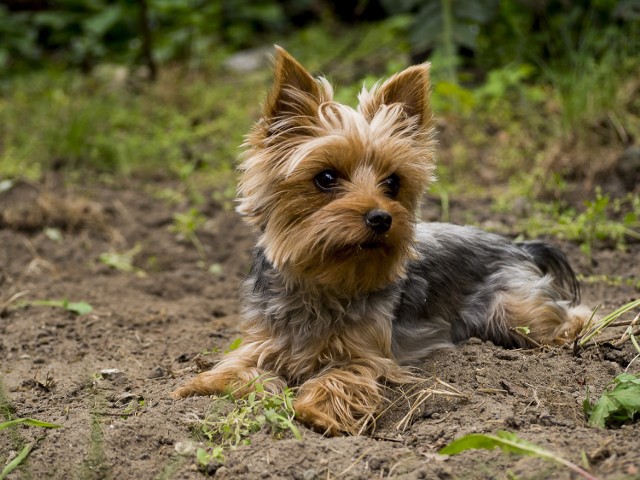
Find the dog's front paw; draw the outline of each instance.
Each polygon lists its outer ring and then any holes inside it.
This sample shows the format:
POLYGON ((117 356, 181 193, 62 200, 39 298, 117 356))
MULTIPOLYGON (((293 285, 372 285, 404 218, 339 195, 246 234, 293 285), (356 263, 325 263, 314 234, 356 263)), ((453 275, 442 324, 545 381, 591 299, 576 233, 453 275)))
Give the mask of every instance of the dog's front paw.
POLYGON ((284 380, 255 367, 251 367, 239 362, 227 360, 221 363, 212 370, 201 373, 172 392, 171 396, 177 399, 197 395, 230 394, 236 397, 242 397, 248 393, 255 390, 257 385, 261 385, 260 391, 275 393, 281 392, 286 386, 284 380))
POLYGON ((366 429, 367 425, 374 417, 382 402, 382 397, 379 386, 375 378, 356 374, 347 370, 341 370, 335 369, 308 381, 302 385, 293 406, 298 419, 320 433, 329 436, 335 436, 343 434, 355 435, 366 429))
POLYGON ((226 372, 220 372, 215 369, 210 371, 202 372, 192 379, 188 381, 171 393, 171 396, 176 399, 199 395, 209 395, 226 392, 233 378, 226 372))

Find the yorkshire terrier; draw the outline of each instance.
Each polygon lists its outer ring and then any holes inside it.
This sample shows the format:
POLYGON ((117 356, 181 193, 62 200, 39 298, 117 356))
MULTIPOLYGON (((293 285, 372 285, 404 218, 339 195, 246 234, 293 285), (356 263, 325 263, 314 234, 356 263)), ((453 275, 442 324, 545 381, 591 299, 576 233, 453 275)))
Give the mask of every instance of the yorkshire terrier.
POLYGON ((274 392, 290 384, 298 387, 294 408, 300 420, 326 435, 356 434, 383 404, 383 382, 401 383, 415 380, 407 366, 421 362, 431 351, 456 344, 473 336, 507 347, 524 347, 530 339, 540 344, 562 344, 575 338, 592 314, 588 308, 579 305, 579 285, 564 253, 542 242, 514 243, 503 237, 468 226, 418 222, 419 203, 428 185, 434 180, 434 122, 430 104, 429 64, 415 65, 359 94, 357 109, 335 102, 331 85, 323 78, 315 79, 284 49, 276 47, 274 87, 264 106, 264 113, 247 137, 240 172, 238 211, 259 234, 251 270, 243 286, 243 343, 211 370, 200 374, 172 393, 175 398, 226 392, 246 393, 257 380, 274 392), (529 328, 525 337, 519 327, 529 328))

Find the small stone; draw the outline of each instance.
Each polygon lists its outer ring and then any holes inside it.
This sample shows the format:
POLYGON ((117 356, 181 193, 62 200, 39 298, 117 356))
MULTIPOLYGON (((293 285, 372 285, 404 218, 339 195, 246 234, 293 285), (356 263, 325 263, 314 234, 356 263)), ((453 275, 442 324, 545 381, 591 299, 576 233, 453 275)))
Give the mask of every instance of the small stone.
POLYGON ((176 362, 181 363, 185 363, 190 361, 194 356, 193 354, 188 353, 184 353, 175 358, 176 362))
POLYGON ((224 67, 236 73, 249 73, 260 69, 267 65, 270 57, 273 51, 271 47, 262 46, 252 49, 241 51, 229 57, 224 63, 224 67))
MULTIPOLYGON (((229 473, 229 469, 227 467, 223 466, 219 466, 214 472, 215 474, 215 478, 228 478, 229 473)), ((210 464, 211 464, 215 462, 210 462, 210 464)), ((208 470, 207 473, 209 473, 208 470)))
POLYGON ((317 474, 315 470, 311 469, 307 470, 306 469, 303 473, 303 479, 306 480, 314 480, 317 478, 317 474))
POLYGON ((207 474, 212 476, 215 475, 222 466, 222 463, 219 461, 214 459, 214 460, 209 461, 206 465, 200 468, 200 470, 207 474))
POLYGON ((109 368, 111 369, 104 369, 99 372, 102 377, 102 378, 111 380, 120 377, 124 376, 124 372, 118 369, 114 368, 109 368))
POLYGON ((159 366, 157 367, 151 371, 152 372, 146 377, 150 379, 161 378, 165 376, 165 370, 161 367, 159 366))
POLYGON ((199 446, 197 442, 187 440, 185 441, 176 442, 174 448, 176 452, 180 455, 195 455, 198 447, 199 446))

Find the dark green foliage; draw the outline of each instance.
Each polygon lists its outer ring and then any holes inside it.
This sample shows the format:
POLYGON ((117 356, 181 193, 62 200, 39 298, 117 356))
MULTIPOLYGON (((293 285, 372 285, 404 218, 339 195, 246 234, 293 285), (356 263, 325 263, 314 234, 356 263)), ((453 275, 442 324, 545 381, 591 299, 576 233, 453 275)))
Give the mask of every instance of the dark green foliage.
POLYGON ((144 57, 144 42, 151 42, 152 55, 159 61, 203 59, 209 49, 223 43, 231 48, 241 48, 258 44, 263 33, 283 33, 290 24, 287 13, 294 14, 312 4, 307 0, 293 0, 286 2, 267 0, 122 0, 60 0, 50 3, 42 10, 11 11, 0 4, 0 70, 16 71, 41 66, 43 61, 53 61, 89 70, 100 62, 149 63, 144 57))
MULTIPOLYGON (((351 21, 372 18, 370 2, 314 2, 310 0, 59 0, 45 3, 41 10, 19 10, 28 7, 29 3, 7 2, 14 10, 0 5, 0 70, 35 68, 52 61, 89 70, 101 61, 146 64, 177 60, 201 63, 211 49, 224 45, 231 49, 245 48, 272 42, 278 36, 288 34, 296 27, 314 21, 331 25, 342 18, 351 21)), ((455 75, 458 67, 464 67, 466 71, 485 72, 509 63, 531 63, 542 72, 545 67, 561 65, 566 69, 585 68, 583 52, 596 61, 605 57, 628 58, 639 49, 640 11, 637 0, 611 0, 567 2, 523 2, 515 0, 379 0, 383 8, 375 17, 403 17, 409 19, 405 35, 416 61, 439 56, 449 76, 455 75)))
POLYGON ((640 8, 636 0, 605 0, 594 2, 584 0, 576 2, 525 2, 514 0, 499 1, 495 0, 405 0, 397 2, 390 0, 381 1, 390 14, 411 14, 413 19, 409 32, 409 37, 414 55, 422 58, 439 53, 445 57, 445 62, 462 64, 484 72, 511 63, 529 63, 535 65, 541 73, 546 66, 561 66, 565 69, 576 68, 580 53, 587 53, 596 59, 613 54, 622 57, 628 57, 640 47, 640 8))
POLYGON ((410 38, 412 46, 415 51, 428 51, 438 48, 448 41, 453 42, 456 46, 465 47, 471 50, 476 50, 479 31, 478 26, 485 25, 494 19, 500 3, 498 0, 404 0, 399 2, 392 0, 382 0, 382 3, 390 14, 413 13, 413 22, 410 32, 410 38), (451 33, 446 33, 447 23, 451 23, 451 33))
POLYGON ((130 53, 130 42, 137 36, 137 20, 138 2, 121 0, 114 2, 107 0, 59 0, 49 9, 37 11, 22 11, 10 13, 7 9, 0 7, 0 61, 0 67, 17 69, 39 66, 44 59, 57 59, 69 64, 87 69, 99 61, 109 58, 127 60, 130 53))

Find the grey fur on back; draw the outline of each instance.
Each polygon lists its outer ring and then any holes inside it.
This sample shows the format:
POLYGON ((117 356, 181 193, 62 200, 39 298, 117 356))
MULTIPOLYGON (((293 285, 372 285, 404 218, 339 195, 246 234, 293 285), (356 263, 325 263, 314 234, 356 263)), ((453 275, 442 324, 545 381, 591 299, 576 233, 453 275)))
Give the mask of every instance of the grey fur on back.
POLYGON ((255 252, 253 267, 244 285, 245 318, 266 323, 273 335, 288 338, 292 333, 301 349, 308 342, 318 342, 329 328, 339 323, 365 321, 372 316, 393 322, 393 354, 400 363, 417 363, 433 350, 449 346, 474 336, 508 347, 523 345, 522 341, 500 322, 491 321, 498 296, 503 291, 531 292, 558 304, 562 308, 568 308, 577 297, 575 277, 564 255, 558 250, 545 244, 516 244, 505 238, 473 227, 436 223, 419 223, 416 228, 416 244, 421 258, 409 263, 406 277, 380 290, 358 298, 343 297, 306 291, 298 285, 288 285, 284 276, 269 263, 260 249, 255 252))
POLYGON ((407 277, 401 281, 401 298, 395 311, 394 328, 394 353, 401 363, 412 363, 420 360, 432 350, 459 342, 474 336, 508 347, 523 346, 524 342, 510 331, 490 321, 495 300, 500 292, 531 289, 566 307, 570 304, 567 290, 555 288, 557 284, 577 285, 574 275, 563 254, 553 247, 536 242, 537 252, 553 253, 554 264, 546 274, 538 265, 544 265, 545 259, 531 255, 530 250, 512 242, 507 238, 472 227, 438 223, 422 223, 417 226, 417 242, 420 258, 409 265, 407 277))

